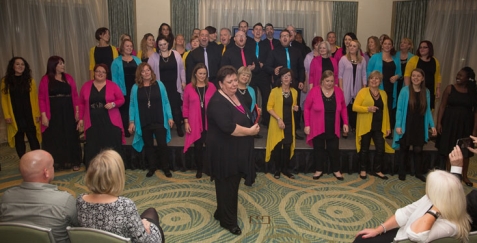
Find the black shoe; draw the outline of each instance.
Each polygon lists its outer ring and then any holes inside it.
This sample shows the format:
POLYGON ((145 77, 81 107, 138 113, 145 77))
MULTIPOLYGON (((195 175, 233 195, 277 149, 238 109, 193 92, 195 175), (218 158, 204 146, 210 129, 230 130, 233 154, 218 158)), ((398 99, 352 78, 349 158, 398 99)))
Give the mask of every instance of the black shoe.
POLYGON ((383 180, 387 180, 390 179, 386 176, 385 175, 381 176, 379 174, 375 173, 373 173, 373 176, 377 177, 383 180))
POLYGON ((178 127, 177 129, 177 133, 179 137, 183 137, 184 136, 184 132, 181 127, 178 127))
POLYGON ((322 173, 318 176, 313 175, 313 178, 312 176, 313 180, 317 180, 324 174, 322 173))
POLYGON ((404 174, 399 174, 398 178, 400 179, 398 180, 405 181, 406 179, 406 175, 404 174))
POLYGON ((298 140, 304 140, 304 137, 301 136, 296 133, 295 134, 295 138, 298 140))
POLYGON ((274 178, 276 179, 280 179, 280 172, 278 171, 274 173, 274 178))
POLYGON ((343 138, 346 139, 348 138, 348 132, 343 132, 342 135, 343 138))
POLYGON ((282 172, 284 175, 291 179, 295 179, 294 175, 292 173, 288 172, 282 172))
POLYGON ((151 177, 155 174, 155 170, 149 170, 147 174, 146 173, 146 177, 151 177))
POLYGON ((257 134, 253 137, 256 139, 260 139, 264 137, 263 136, 259 134, 257 134))
POLYGON ((367 175, 361 176, 363 175, 359 175, 360 178, 364 180, 365 179, 367 179, 367 175))
POLYGON ((241 230, 238 226, 236 226, 228 230, 233 234, 238 235, 241 235, 242 231, 241 230))
POLYGON ((416 174, 415 176, 416 178, 421 180, 422 182, 426 182, 426 178, 422 175, 418 175, 416 174))
POLYGON ((172 173, 168 170, 166 170, 165 169, 164 174, 167 178, 171 178, 172 177, 172 173))
POLYGON ((465 182, 467 181, 464 181, 465 185, 469 187, 473 187, 473 183, 469 181, 465 182))
POLYGON ((333 173, 334 177, 338 180, 343 181, 344 179, 344 177, 343 176, 339 177, 335 175, 337 174, 333 173))
POLYGON ((196 174, 196 178, 199 178, 197 179, 202 178, 202 171, 198 170, 196 174))

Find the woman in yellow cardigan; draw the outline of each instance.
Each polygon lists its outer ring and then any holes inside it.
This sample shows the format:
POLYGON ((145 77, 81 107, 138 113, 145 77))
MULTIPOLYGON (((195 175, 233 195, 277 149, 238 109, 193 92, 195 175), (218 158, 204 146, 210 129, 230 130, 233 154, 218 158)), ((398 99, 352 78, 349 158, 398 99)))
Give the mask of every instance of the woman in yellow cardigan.
POLYGON ((357 152, 359 153, 360 167, 360 179, 367 179, 367 167, 369 163, 369 147, 372 138, 376 149, 373 164, 373 171, 372 175, 384 180, 389 178, 383 174, 381 170, 384 157, 384 152, 390 153, 394 153, 394 151, 389 144, 386 143, 384 138, 389 135, 391 131, 388 106, 387 105, 387 96, 385 91, 378 89, 384 76, 378 71, 372 71, 368 78, 368 87, 363 88, 359 91, 353 104, 353 111, 357 112, 356 143, 357 152))
POLYGON ((293 111, 298 111, 297 100, 297 91, 290 86, 293 74, 291 70, 287 68, 282 68, 279 72, 279 78, 281 81, 281 86, 272 89, 267 105, 267 110, 274 119, 270 119, 266 148, 266 163, 272 157, 275 164, 274 178, 279 179, 280 177, 280 172, 291 179, 295 178, 288 170, 289 163, 294 154, 295 144, 295 125, 293 117, 293 111))
POLYGON ((425 84, 426 88, 430 91, 430 109, 433 110, 435 106, 435 99, 440 99, 440 86, 441 82, 440 65, 438 60, 434 56, 434 51, 432 42, 425 40, 420 42, 416 55, 409 59, 404 74, 404 81, 406 86, 410 84, 410 79, 412 71, 418 68, 422 69, 425 74, 425 84))
POLYGON ((7 128, 7 136, 10 147, 15 147, 17 153, 20 159, 25 154, 26 148, 24 140, 25 135, 27 136, 31 150, 40 149, 41 136, 40 125, 40 113, 39 109, 37 87, 35 82, 31 75, 31 70, 29 64, 21 57, 13 57, 8 64, 5 77, 2 80, 0 86, 1 94, 1 103, 7 128))

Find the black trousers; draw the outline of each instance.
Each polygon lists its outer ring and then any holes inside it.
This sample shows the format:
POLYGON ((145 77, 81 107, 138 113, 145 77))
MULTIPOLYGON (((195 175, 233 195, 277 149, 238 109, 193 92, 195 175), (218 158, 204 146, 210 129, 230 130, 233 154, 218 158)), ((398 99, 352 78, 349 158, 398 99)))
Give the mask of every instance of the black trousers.
MULTIPOLYGON (((416 176, 424 174, 423 173, 423 163, 422 146, 413 146, 414 164, 415 174, 416 176)), ((405 175, 406 173, 406 166, 410 159, 411 152, 410 151, 410 146, 401 146, 400 149, 402 154, 401 157, 401 165, 399 169, 399 175, 405 175)))
POLYGON ((313 138, 313 150, 315 169, 317 171, 324 171, 324 161, 328 158, 330 158, 330 161, 333 172, 337 172, 340 171, 339 150, 339 141, 338 137, 334 136, 335 137, 326 140, 325 134, 321 134, 313 138))
POLYGON ((142 136, 144 143, 144 147, 150 170, 156 170, 157 168, 161 168, 165 171, 169 171, 169 164, 167 147, 166 138, 167 132, 163 124, 150 124, 142 128, 142 136), (154 136, 156 138, 157 150, 154 146, 154 136), (158 163, 158 158, 157 160, 156 151, 159 155, 160 159, 159 158, 160 163, 158 163))
POLYGON ((174 122, 178 129, 181 127, 182 123, 183 120, 181 106, 182 108, 182 102, 179 92, 178 94, 176 90, 175 92, 170 92, 171 94, 168 93, 169 103, 170 101, 171 110, 174 122))
POLYGON ((389 243, 394 241, 394 239, 396 236, 399 229, 400 228, 395 228, 397 229, 388 230, 385 234, 377 235, 376 237, 364 239, 361 236, 363 235, 357 236, 353 242, 354 243, 362 243, 360 242, 367 243, 389 243))
POLYGON ((15 147, 17 154, 20 159, 26 152, 26 147, 24 139, 24 138, 26 134, 29 143, 30 149, 31 151, 35 150, 40 149, 40 145, 38 140, 36 136, 36 131, 34 127, 33 128, 28 130, 29 131, 23 130, 18 130, 14 137, 15 141, 15 147))
POLYGON ((382 165, 384 157, 384 145, 385 141, 384 140, 382 131, 378 130, 372 130, 366 134, 361 136, 361 149, 359 153, 360 167, 360 171, 367 171, 367 168, 369 168, 369 150, 371 139, 374 141, 375 147, 375 155, 373 163, 373 172, 376 173, 381 172, 382 168, 382 165))
POLYGON ((206 133, 208 133, 204 130, 201 135, 201 136, 198 140, 194 142, 194 151, 195 161, 198 173, 199 171, 201 172, 203 168, 204 161, 205 155, 205 150, 204 146, 206 141, 206 133))
POLYGON ((153 208, 149 208, 145 210, 140 216, 141 219, 146 219, 151 223, 152 223, 157 226, 160 232, 162 240, 162 243, 165 243, 164 233, 162 228, 160 227, 159 218, 157 211, 153 208))
POLYGON ((352 110, 353 103, 351 103, 347 105, 347 112, 348 116, 349 130, 354 129, 356 128, 357 114, 357 113, 352 110))
POLYGON ((215 178, 216 195, 217 203, 217 209, 214 214, 214 218, 220 221, 220 225, 225 228, 229 230, 237 226, 238 197, 238 193, 240 181, 242 177, 239 173, 226 178, 220 179, 215 178))

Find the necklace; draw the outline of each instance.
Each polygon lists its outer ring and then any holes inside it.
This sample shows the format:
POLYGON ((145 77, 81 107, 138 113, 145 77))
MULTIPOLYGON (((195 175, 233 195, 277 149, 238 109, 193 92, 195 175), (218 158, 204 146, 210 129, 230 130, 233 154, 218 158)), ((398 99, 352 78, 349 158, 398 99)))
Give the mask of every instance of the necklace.
POLYGON ((283 87, 282 89, 282 94, 284 97, 285 98, 289 98, 291 93, 290 90, 286 91, 283 90, 283 87))
POLYGON ((352 65, 353 64, 357 64, 357 61, 355 60, 351 60, 352 65))
POLYGON ((161 52, 161 57, 164 62, 167 63, 169 60, 170 54, 166 57, 165 58, 161 52))
POLYGON ((239 93, 243 95, 245 95, 245 94, 247 90, 248 89, 243 89, 245 90, 238 89, 239 93))
POLYGON ((196 87, 199 97, 201 108, 205 107, 204 106, 205 94, 205 86, 204 89, 204 94, 201 94, 201 93, 198 87, 196 87))
POLYGON ((322 88, 322 91, 327 97, 331 92, 332 91, 335 89, 331 90, 327 90, 324 88, 322 88))
POLYGON ((373 97, 377 99, 378 97, 379 99, 380 94, 378 90, 376 93, 370 89, 370 91, 373 97))
POLYGON ((151 106, 150 102, 151 90, 151 86, 153 85, 149 85, 149 95, 146 89, 145 90, 148 101, 147 106, 148 106, 148 110, 151 106))

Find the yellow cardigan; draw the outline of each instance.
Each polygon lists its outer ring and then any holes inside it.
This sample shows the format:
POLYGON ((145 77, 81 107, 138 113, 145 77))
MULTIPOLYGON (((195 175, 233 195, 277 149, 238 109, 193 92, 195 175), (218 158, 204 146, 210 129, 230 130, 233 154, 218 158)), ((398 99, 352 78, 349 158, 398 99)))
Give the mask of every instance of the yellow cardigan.
MULTIPOLYGON (((374 100, 370 93, 370 91, 368 87, 363 88, 359 91, 353 104, 353 111, 357 112, 356 138, 356 147, 358 152, 360 151, 361 141, 361 137, 371 131, 371 127, 372 123, 373 113, 367 111, 369 106, 374 106, 374 100)), ((382 132, 384 138, 386 135, 386 131, 391 130, 390 126, 389 113, 387 102, 387 96, 385 91, 379 90, 383 104, 384 110, 383 108, 382 132)), ((385 141, 385 153, 395 153, 394 149, 385 141)))
MULTIPOLYGON (((405 74, 404 72, 404 77, 410 77, 413 70, 417 68, 417 65, 420 57, 416 55, 410 58, 406 65, 405 74)), ((435 57, 431 57, 435 60, 436 66, 436 71, 434 75, 434 82, 435 80, 434 91, 433 91, 435 95, 435 93, 437 89, 438 84, 441 84, 440 64, 436 58, 435 57)))
MULTIPOLYGON (((93 46, 90 50, 89 56, 90 62, 89 70, 92 72, 96 64, 94 57, 94 54, 96 46, 93 46)), ((117 56, 118 58, 118 53, 117 48, 111 45, 110 46, 112 50, 113 56, 113 61, 117 56)))
MULTIPOLYGON (((7 140, 11 148, 15 147, 15 136, 18 131, 17 124, 13 112, 10 95, 9 93, 5 94, 3 90, 4 90, 5 86, 5 81, 3 78, 0 85, 1 99, 1 103, 4 116, 5 119, 12 119, 12 123, 7 125, 7 140)), ((39 142, 41 143, 41 134, 40 123, 35 120, 40 118, 40 113, 38 100, 38 96, 36 82, 32 78, 31 83, 30 99, 32 111, 32 117, 33 117, 36 130, 36 135, 39 142)))
MULTIPOLYGON (((141 50, 140 49, 137 53, 137 57, 140 59, 142 59, 142 55, 143 51, 141 50)), ((154 52, 156 52, 156 48, 154 48, 154 52)))
MULTIPOLYGON (((266 156, 265 161, 268 162, 270 161, 271 153, 274 148, 278 143, 284 139, 284 131, 278 127, 278 121, 272 117, 271 118, 269 123, 267 140, 266 147, 266 156)), ((272 108, 279 117, 283 118, 283 102, 282 87, 276 87, 271 91, 267 105, 267 111, 272 110, 272 108)), ((291 114, 292 112, 292 134, 293 138, 290 150, 290 159, 294 156, 295 142, 295 122, 293 118, 293 106, 297 106, 297 92, 294 88, 290 88, 292 95, 293 100, 292 105, 291 114)))

